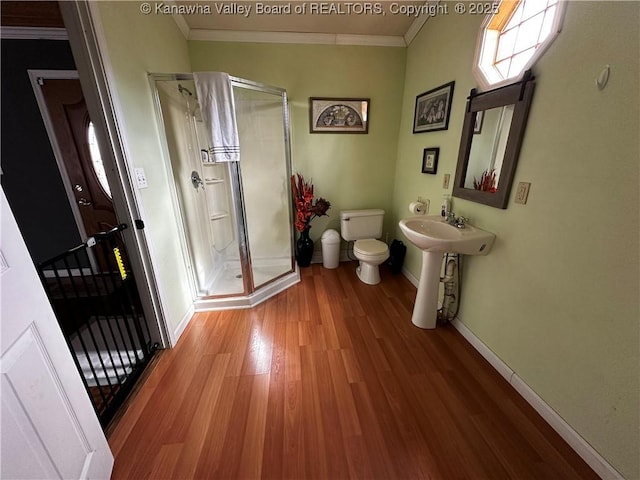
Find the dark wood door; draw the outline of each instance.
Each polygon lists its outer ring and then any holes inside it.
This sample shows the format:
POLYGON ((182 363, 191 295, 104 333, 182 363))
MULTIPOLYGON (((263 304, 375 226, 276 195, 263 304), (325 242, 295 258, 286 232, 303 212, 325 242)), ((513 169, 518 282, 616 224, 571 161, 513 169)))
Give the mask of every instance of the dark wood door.
POLYGON ((100 232, 109 230, 118 224, 106 181, 101 184, 93 161, 89 142, 90 120, 79 79, 46 79, 41 87, 53 125, 56 137, 81 215, 86 233, 90 236, 100 232))

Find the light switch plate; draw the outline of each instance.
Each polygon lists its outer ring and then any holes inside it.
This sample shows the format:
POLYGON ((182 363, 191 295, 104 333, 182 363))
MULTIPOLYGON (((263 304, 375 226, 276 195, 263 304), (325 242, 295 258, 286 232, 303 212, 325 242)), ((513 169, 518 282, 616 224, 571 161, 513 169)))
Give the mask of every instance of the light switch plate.
POLYGON ((530 182, 519 182, 517 188, 515 198, 515 203, 522 204, 526 204, 527 202, 529 191, 531 184, 530 182))
POLYGON ((443 183, 443 189, 447 189, 449 188, 450 178, 450 174, 446 173, 448 174, 444 174, 443 183))
POLYGON ((146 188, 149 186, 148 185, 144 169, 142 168, 135 168, 135 173, 136 181, 138 188, 146 188))

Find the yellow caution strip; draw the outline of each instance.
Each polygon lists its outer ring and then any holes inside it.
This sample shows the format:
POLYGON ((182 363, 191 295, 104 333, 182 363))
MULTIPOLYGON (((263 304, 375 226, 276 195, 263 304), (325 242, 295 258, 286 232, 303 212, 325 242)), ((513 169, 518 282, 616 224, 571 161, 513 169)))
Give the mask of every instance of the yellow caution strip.
POLYGON ((125 280, 127 277, 127 273, 126 273, 119 248, 115 247, 114 249, 113 247, 114 256, 119 269, 122 280, 125 280))

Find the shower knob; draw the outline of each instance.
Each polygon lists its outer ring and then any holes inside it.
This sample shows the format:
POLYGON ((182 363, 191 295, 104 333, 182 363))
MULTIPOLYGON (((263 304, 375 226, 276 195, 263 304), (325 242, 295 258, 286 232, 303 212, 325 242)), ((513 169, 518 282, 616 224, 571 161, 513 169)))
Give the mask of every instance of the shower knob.
POLYGON ((202 187, 204 191, 204 183, 201 178, 198 172, 194 170, 191 174, 191 182, 193 186, 196 190, 200 187, 202 187))

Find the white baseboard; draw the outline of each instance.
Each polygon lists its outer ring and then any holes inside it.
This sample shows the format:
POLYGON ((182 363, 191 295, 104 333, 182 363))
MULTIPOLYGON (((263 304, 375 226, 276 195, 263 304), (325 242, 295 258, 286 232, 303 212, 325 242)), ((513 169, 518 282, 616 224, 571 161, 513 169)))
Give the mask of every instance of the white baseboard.
POLYGON ((409 272, 405 266, 403 266, 401 271, 404 276, 417 288, 418 287, 419 279, 417 279, 414 275, 409 272))
POLYGON ((462 323, 458 318, 454 318, 451 322, 452 324, 458 331, 491 365, 507 382, 511 383, 514 372, 491 350, 462 323))
POLYGON ((176 328, 173 332, 170 332, 170 343, 171 341, 170 349, 176 346, 179 339, 188 325, 193 316, 195 312, 195 310, 193 303, 189 308, 176 328))
POLYGON ((617 471, 549 405, 474 334, 456 317, 451 323, 459 332, 511 385, 568 444, 601 478, 608 480, 623 480, 622 475, 617 471))

